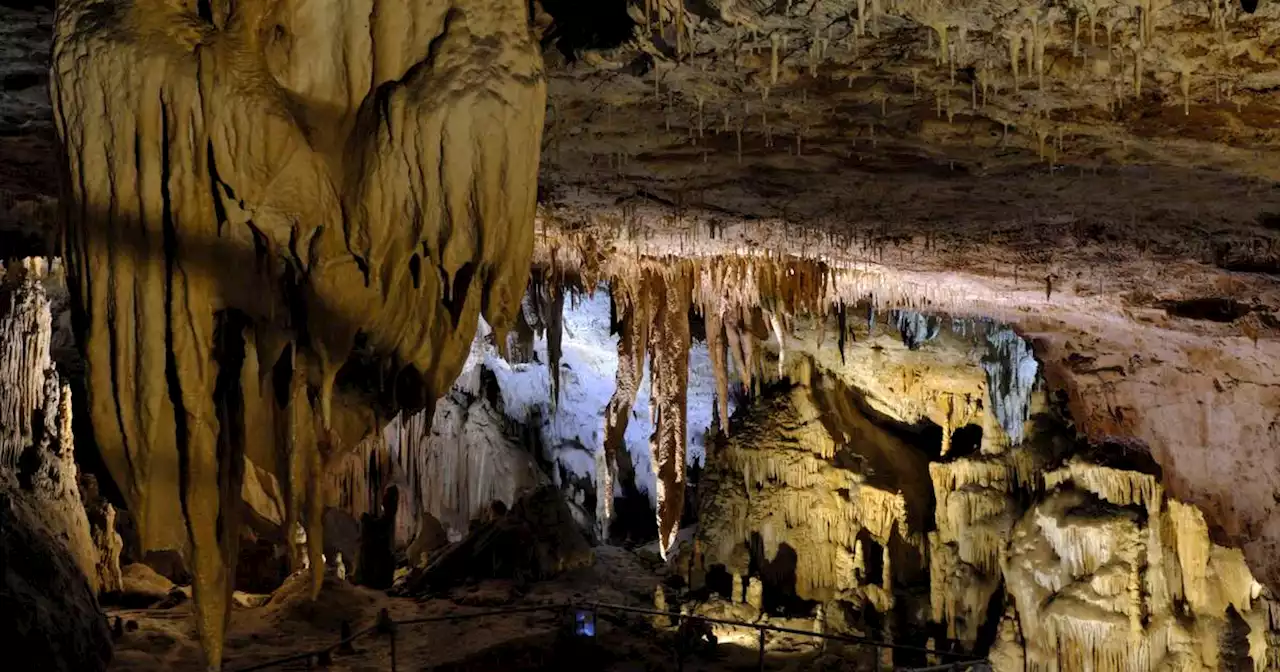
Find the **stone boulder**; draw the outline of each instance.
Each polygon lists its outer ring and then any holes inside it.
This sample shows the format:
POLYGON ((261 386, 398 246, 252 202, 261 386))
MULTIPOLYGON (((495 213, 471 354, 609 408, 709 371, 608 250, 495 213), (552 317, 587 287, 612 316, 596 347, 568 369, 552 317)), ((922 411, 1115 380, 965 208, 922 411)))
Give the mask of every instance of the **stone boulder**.
POLYGON ((0 578, 0 649, 22 661, 16 669, 40 670, 51 672, 94 672, 105 670, 112 656, 111 635, 107 620, 98 607, 93 590, 76 560, 44 521, 28 495, 12 489, 0 487, 0 578))
POLYGON ((121 572, 122 576, 122 598, 146 602, 150 604, 166 598, 175 587, 174 583, 147 565, 140 563, 134 563, 124 567, 121 572))

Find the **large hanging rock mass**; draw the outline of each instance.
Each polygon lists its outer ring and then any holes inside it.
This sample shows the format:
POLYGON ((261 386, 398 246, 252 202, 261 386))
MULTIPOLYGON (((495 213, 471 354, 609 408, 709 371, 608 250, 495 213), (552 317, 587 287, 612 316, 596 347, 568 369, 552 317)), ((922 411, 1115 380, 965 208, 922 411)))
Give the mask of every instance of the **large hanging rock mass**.
POLYGON ((450 387, 466 356, 480 314, 501 331, 517 309, 528 276, 545 88, 541 57, 529 29, 528 8, 517 0, 459 0, 425 3, 377 0, 319 6, 301 2, 160 2, 156 0, 70 0, 58 6, 50 87, 67 186, 65 246, 76 326, 84 352, 94 433, 108 467, 125 496, 143 548, 183 550, 193 568, 198 630, 211 667, 218 667, 229 610, 244 460, 281 481, 285 530, 301 520, 308 524, 310 567, 322 567, 320 471, 401 408, 425 408, 450 387))

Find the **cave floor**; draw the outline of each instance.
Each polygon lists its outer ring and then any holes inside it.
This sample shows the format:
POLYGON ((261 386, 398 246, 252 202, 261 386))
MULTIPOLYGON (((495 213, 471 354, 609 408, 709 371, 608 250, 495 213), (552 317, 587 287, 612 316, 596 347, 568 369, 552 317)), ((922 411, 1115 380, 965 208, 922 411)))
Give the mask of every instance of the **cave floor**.
MULTIPOLYGON (((384 607, 396 621, 562 602, 579 599, 648 607, 661 574, 631 552, 616 547, 597 547, 595 565, 548 581, 531 584, 521 593, 512 582, 495 580, 456 588, 446 596, 424 599, 397 597, 328 577, 319 597, 313 603, 305 596, 305 576, 290 577, 265 606, 235 609, 227 635, 223 669, 232 670, 315 649, 337 640, 344 620, 355 630, 371 625, 384 607)), ((562 617, 554 612, 531 612, 488 617, 454 623, 434 623, 401 627, 397 640, 398 669, 435 669, 523 639, 553 640, 562 617)), ((170 609, 107 609, 108 617, 137 621, 138 629, 125 633, 117 643, 111 670, 166 671, 203 670, 189 602, 170 609)), ((357 640, 355 655, 336 656, 329 669, 341 671, 390 670, 389 647, 386 637, 357 640)), ((307 669, 304 662, 272 669, 307 669)))
MULTIPOLYGON (((594 566, 518 590, 512 582, 493 580, 456 588, 446 596, 423 599, 396 597, 329 578, 315 603, 306 598, 302 577, 292 577, 264 606, 235 609, 227 635, 224 668, 230 672, 321 647, 337 640, 343 620, 360 629, 372 624, 383 607, 397 620, 472 613, 579 600, 652 608, 654 591, 667 575, 666 568, 623 548, 600 546, 594 566)), ((600 614, 594 640, 560 638, 564 615, 554 611, 496 615, 474 620, 401 626, 397 633, 397 670, 680 670, 674 654, 674 628, 654 628, 648 616, 600 614)), ((110 670, 149 672, 204 671, 189 602, 167 609, 106 609, 113 622, 117 616, 137 624, 117 641, 110 670)), ((842 657, 833 647, 824 654, 805 638, 770 636, 767 647, 767 670, 851 670, 865 667, 842 657)), ((378 672, 391 669, 389 642, 384 636, 358 639, 354 653, 336 655, 325 669, 337 672, 378 672)), ((691 655, 682 667, 686 670, 758 669, 755 641, 739 642, 723 639, 714 654, 691 655)), ((316 669, 301 661, 269 669, 284 670, 316 669)), ((784 618, 787 627, 804 627, 784 618)))

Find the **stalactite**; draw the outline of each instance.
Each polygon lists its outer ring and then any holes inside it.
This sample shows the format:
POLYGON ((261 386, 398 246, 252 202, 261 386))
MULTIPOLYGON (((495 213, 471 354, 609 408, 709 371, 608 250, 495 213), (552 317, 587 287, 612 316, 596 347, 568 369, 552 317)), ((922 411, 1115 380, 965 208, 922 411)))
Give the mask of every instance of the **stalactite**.
POLYGON ((1045 488, 1052 489, 1064 483, 1072 482, 1093 492, 1103 499, 1121 506, 1140 505, 1157 514, 1164 499, 1164 490, 1157 477, 1136 471, 1108 467, 1092 464, 1081 458, 1073 458, 1065 466, 1044 474, 1045 488))
MULTIPOLYGON (((335 7, 329 22, 247 5, 234 21, 203 22, 194 40, 189 7, 121 2, 68 6, 56 17, 50 90, 67 182, 65 244, 73 309, 80 324, 95 438, 136 524, 141 550, 184 550, 193 569, 196 623, 209 667, 219 667, 232 584, 243 456, 253 449, 288 492, 290 516, 319 532, 323 461, 350 449, 402 406, 424 408, 456 379, 481 312, 502 341, 526 278, 533 242, 537 171, 545 108, 543 64, 525 3, 502 0, 447 13, 432 4, 394 3, 356 22, 349 7, 335 7), (272 372, 280 387, 298 379, 299 394, 241 376, 239 385, 222 374, 234 359, 246 371, 272 372), (394 389, 350 389, 349 382, 388 368, 394 389), (237 399, 236 388, 259 390, 253 398, 237 399), (291 39, 265 43, 272 30, 291 39), (445 73, 455 87, 438 86, 445 73)), ((308 537, 313 560, 323 547, 320 533, 308 537)))
POLYGON ((982 362, 982 366, 987 375, 989 397, 992 410, 1012 445, 1016 445, 1023 440, 1025 422, 1029 419, 1031 393, 1038 377, 1039 364, 1026 341, 1011 330, 1003 330, 988 337, 987 353, 982 362))
MULTIPOLYGON (((535 323, 534 332, 537 336, 546 336, 551 403, 553 411, 559 404, 563 332, 564 288, 554 277, 545 277, 540 273, 534 273, 527 290, 530 303, 535 306, 538 318, 535 323)), ((554 265, 550 272, 554 276, 554 265)))
POLYGON ((688 363, 690 340, 689 313, 692 289, 683 274, 670 274, 656 279, 652 287, 654 300, 649 356, 651 363, 651 395, 650 410, 655 431, 650 440, 653 471, 657 478, 657 491, 659 543, 661 554, 665 558, 676 538, 683 509, 686 471, 686 455, 688 363))
POLYGON ((720 431, 727 435, 730 431, 728 400, 729 393, 724 322, 721 314, 717 308, 705 311, 706 331, 706 340, 715 380, 717 411, 720 431))
POLYGON ((940 329, 940 320, 935 316, 926 315, 915 311, 904 310, 902 311, 894 311, 894 320, 903 342, 910 350, 917 350, 922 345, 938 336, 940 329))
POLYGON ((644 272, 628 278, 620 278, 614 281, 611 290, 614 319, 613 330, 618 336, 618 364, 615 390, 605 409, 605 435, 603 445, 605 471, 598 474, 599 494, 597 518, 602 538, 607 538, 608 524, 612 518, 618 460, 620 451, 625 452, 625 435, 631 412, 643 376, 645 356, 649 349, 651 323, 655 307, 651 301, 650 285, 654 281, 644 272))

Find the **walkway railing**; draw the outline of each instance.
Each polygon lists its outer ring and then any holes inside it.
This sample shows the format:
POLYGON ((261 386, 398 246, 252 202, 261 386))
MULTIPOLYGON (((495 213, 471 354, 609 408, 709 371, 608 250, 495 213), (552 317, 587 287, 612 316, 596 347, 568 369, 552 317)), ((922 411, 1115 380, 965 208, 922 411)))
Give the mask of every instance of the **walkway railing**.
MULTIPOLYGON (((329 646, 235 669, 235 672, 252 672, 274 668, 292 663, 305 662, 306 669, 323 668, 332 663, 334 655, 356 655, 351 645, 357 640, 371 635, 388 637, 390 650, 390 672, 397 672, 397 633, 400 627, 436 623, 461 621, 494 616, 536 612, 560 612, 570 615, 582 612, 590 614, 592 623, 597 612, 612 612, 671 618, 679 625, 707 623, 754 629, 758 631, 758 669, 763 671, 765 663, 765 632, 811 637, 886 650, 910 652, 953 659, 947 663, 917 669, 913 672, 935 672, 990 671, 989 660, 969 658, 967 654, 885 642, 865 637, 832 634, 789 628, 762 623, 756 623, 597 602, 565 602, 525 607, 516 607, 463 614, 455 614, 398 620, 391 619, 388 609, 382 609, 373 625, 352 633, 344 622, 339 641, 329 646)), ((682 671, 686 653, 685 646, 677 645, 678 666, 682 671)))

